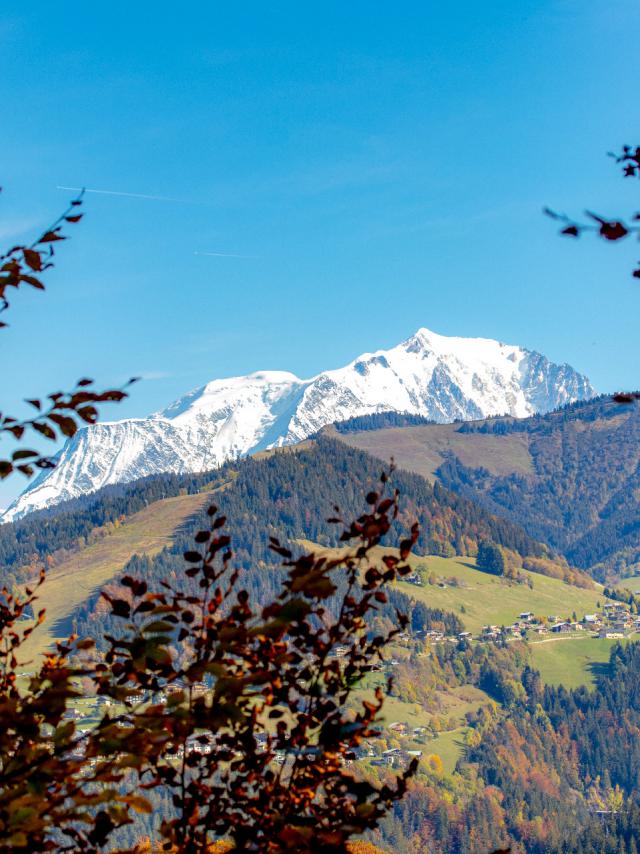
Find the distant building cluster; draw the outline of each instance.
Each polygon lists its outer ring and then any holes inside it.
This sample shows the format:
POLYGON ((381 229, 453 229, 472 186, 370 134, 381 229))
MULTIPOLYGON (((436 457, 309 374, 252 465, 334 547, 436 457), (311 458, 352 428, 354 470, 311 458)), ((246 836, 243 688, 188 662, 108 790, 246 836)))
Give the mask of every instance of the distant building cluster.
POLYGON ((538 636, 551 635, 561 635, 588 631, 592 636, 604 639, 621 639, 640 631, 640 616, 635 616, 631 613, 628 605, 622 602, 607 602, 600 612, 584 615, 581 620, 573 619, 564 620, 554 614, 539 616, 531 612, 522 612, 513 623, 501 626, 493 625, 483 626, 480 633, 475 636, 469 631, 464 631, 453 637, 444 637, 442 633, 434 632, 426 633, 431 641, 469 642, 474 640, 482 642, 524 638, 533 634, 538 636))

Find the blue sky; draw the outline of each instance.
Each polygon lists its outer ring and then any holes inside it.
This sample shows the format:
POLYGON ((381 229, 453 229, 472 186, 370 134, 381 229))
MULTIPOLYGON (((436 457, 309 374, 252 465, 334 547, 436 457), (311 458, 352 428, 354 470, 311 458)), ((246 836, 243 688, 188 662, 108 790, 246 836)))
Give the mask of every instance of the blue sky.
MULTIPOLYGON (((4 1, 0 18, 2 104, 0 234, 2 245, 33 235, 59 212, 72 194, 56 187, 75 186, 160 197, 87 194, 85 219, 61 249, 45 295, 27 292, 15 299, 10 328, 2 333, 3 404, 66 386, 86 374, 110 385, 136 373, 146 377, 127 402, 105 416, 145 415, 207 379, 265 368, 291 370, 304 377, 343 364, 361 352, 395 344, 423 325, 443 334, 488 336, 538 349, 587 373, 598 388, 637 387, 637 325, 640 285, 629 276, 640 247, 562 240, 540 212, 544 204, 578 213, 587 205, 606 214, 638 208, 640 183, 620 179, 606 151, 638 139, 638 117, 633 95, 640 19, 638 3, 556 2, 363 3, 63 3, 52 13, 50 3, 4 1)), ((23 484, 1 485, 0 505, 23 484)))

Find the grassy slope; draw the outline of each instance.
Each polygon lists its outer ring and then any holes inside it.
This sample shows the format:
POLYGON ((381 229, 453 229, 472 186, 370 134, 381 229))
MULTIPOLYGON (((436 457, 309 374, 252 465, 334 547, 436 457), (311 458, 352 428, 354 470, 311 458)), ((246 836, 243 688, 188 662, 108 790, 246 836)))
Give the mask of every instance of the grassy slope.
MULTIPOLYGON (((445 773, 452 773, 464 749, 464 737, 469 729, 465 720, 465 713, 476 710, 490 702, 490 697, 484 692, 473 686, 467 685, 445 692, 438 692, 440 709, 435 716, 455 719, 456 725, 453 729, 440 732, 435 736, 425 735, 416 740, 412 738, 403 739, 403 745, 408 749, 422 750, 424 760, 432 753, 441 757, 445 773)), ((386 697, 382 711, 381 726, 383 734, 389 741, 395 738, 394 734, 386 729, 392 722, 404 722, 412 728, 418 726, 428 726, 434 716, 417 703, 405 702, 395 697, 386 697)), ((356 693, 356 701, 363 699, 373 700, 372 692, 366 690, 356 693)), ((384 685, 381 679, 379 684, 384 685)))
POLYGON ((552 615, 567 616, 575 612, 579 618, 596 610, 597 601, 604 603, 601 586, 587 590, 568 585, 561 581, 538 574, 522 571, 533 582, 533 590, 524 584, 517 584, 475 569, 475 561, 471 558, 445 558, 429 556, 425 558, 413 558, 413 565, 431 571, 441 578, 454 577, 465 586, 444 588, 428 585, 420 587, 403 583, 403 590, 418 599, 433 607, 439 607, 457 613, 469 631, 476 632, 484 625, 491 624, 500 625, 512 623, 524 610, 546 616, 552 615), (459 611, 462 604, 466 613, 459 611))
POLYGON ((465 465, 472 467, 484 467, 497 476, 515 473, 526 475, 534 473, 528 447, 528 435, 515 433, 502 436, 477 433, 457 433, 458 424, 445 424, 391 428, 340 435, 334 428, 326 428, 326 432, 348 445, 358 448, 380 459, 388 461, 392 456, 399 467, 419 474, 433 482, 435 470, 443 463, 443 454, 452 450, 465 465))
MULTIPOLYGON (((469 586, 464 588, 428 586, 420 587, 403 583, 402 588, 410 595, 433 607, 441 607, 456 613, 470 631, 476 632, 481 626, 490 623, 500 625, 511 622, 523 611, 531 611, 536 614, 566 616, 575 611, 579 619, 586 613, 594 612, 598 601, 602 605, 606 600, 599 585, 596 590, 583 590, 544 576, 528 573, 534 584, 533 591, 523 585, 514 585, 471 568, 472 559, 428 557, 414 560, 417 565, 426 566, 442 576, 455 576, 465 581, 469 586), (466 614, 459 611, 461 604, 465 606, 466 614)), ((608 663, 610 651, 616 641, 596 638, 586 633, 559 637, 545 636, 542 640, 530 640, 532 663, 540 672, 544 682, 555 685, 563 684, 568 688, 592 684, 608 663)))
MULTIPOLYGON (((41 593, 40 604, 47 609, 48 621, 34 636, 23 658, 31 658, 44 650, 57 637, 66 635, 71 628, 65 621, 72 609, 121 570, 133 554, 156 554, 167 544, 176 528, 207 501, 209 495, 199 494, 168 499, 156 503, 130 518, 118 529, 103 540, 82 550, 51 571, 41 593)), ((469 630, 476 632, 483 624, 512 622, 523 610, 544 614, 567 614, 574 610, 580 615, 595 610, 597 601, 604 601, 601 590, 582 590, 536 574, 530 574, 534 587, 515 585, 476 570, 472 558, 411 557, 414 566, 433 571, 441 578, 456 576, 463 586, 441 588, 429 585, 418 587, 401 582, 404 591, 431 606, 444 608, 458 614, 469 630), (462 604, 466 613, 459 611, 462 604)), ((608 659, 611 642, 581 638, 542 644, 532 644, 532 658, 546 681, 571 686, 592 681, 599 666, 608 659)), ((451 772, 463 748, 465 731, 464 713, 486 701, 486 695, 469 686, 441 695, 441 713, 457 719, 458 727, 414 747, 441 756, 446 771, 451 772)), ((402 720, 415 725, 427 722, 431 716, 416 705, 389 698, 385 710, 385 721, 402 720)))
MULTIPOLYGON (((409 558, 413 566, 435 572, 440 578, 457 577, 464 586, 441 588, 435 585, 416 586, 405 582, 398 582, 404 592, 432 607, 445 609, 457 614, 469 630, 475 633, 485 624, 503 625, 513 622, 521 612, 528 611, 543 615, 569 615, 575 610, 579 618, 595 610, 598 602, 602 605, 606 600, 599 585, 593 590, 584 590, 541 575, 525 572, 533 581, 533 589, 489 575, 476 569, 472 558, 413 557, 409 558), (460 611, 461 604, 466 608, 464 613, 460 611)), ((542 679, 549 684, 564 684, 569 687, 592 683, 607 662, 613 641, 594 639, 586 634, 567 638, 547 638, 541 643, 533 641, 531 645, 532 664, 541 671, 542 679)), ((445 771, 451 773, 464 748, 464 737, 468 728, 464 721, 465 713, 487 702, 488 696, 470 685, 452 692, 439 694, 442 708, 437 714, 456 717, 459 725, 455 729, 412 745, 426 755, 434 753, 441 757, 445 771)), ((386 724, 396 719, 414 726, 428 723, 431 715, 413 703, 404 703, 394 698, 385 700, 384 717, 386 724)), ((313 543, 302 541, 303 547, 314 548, 313 543)), ((317 549, 328 553, 333 550, 317 549)))
POLYGON ((126 565, 134 554, 157 555, 170 541, 173 533, 187 517, 195 513, 208 499, 208 494, 195 494, 161 500, 128 518, 119 528, 99 542, 83 549, 49 572, 45 583, 39 593, 38 606, 46 608, 47 614, 46 622, 36 630, 25 646, 23 660, 32 658, 45 650, 55 638, 68 635, 71 629, 65 620, 75 607, 88 598, 94 590, 104 584, 126 565))
MULTIPOLYGON (((530 611, 537 615, 570 616, 575 611, 578 619, 597 610, 597 603, 604 604, 606 600, 599 584, 591 591, 569 585, 559 580, 533 573, 522 571, 532 580, 533 590, 524 584, 516 584, 475 569, 475 559, 465 557, 445 558, 435 556, 419 557, 411 556, 410 561, 415 568, 434 572, 440 578, 456 577, 463 586, 441 588, 436 585, 418 586, 404 582, 398 582, 405 593, 433 608, 440 608, 456 613, 467 629, 476 635, 483 625, 494 624, 500 626, 512 623, 521 612, 530 611)), ((564 681, 569 686, 592 683, 598 665, 608 660, 611 642, 594 638, 592 643, 579 643, 590 640, 589 636, 576 639, 570 640, 550 638, 546 643, 539 645, 531 643, 535 666, 539 666, 545 681, 554 684, 564 681), (563 651, 555 651, 559 644, 563 651)), ((304 547, 314 548, 313 544, 302 540, 304 547)))
POLYGON ((540 671, 544 683, 555 685, 563 685, 568 688, 574 688, 584 684, 592 685, 598 675, 606 670, 611 649, 618 642, 627 644, 628 640, 620 641, 594 638, 590 636, 584 637, 571 636, 564 638, 557 638, 531 643, 532 664, 540 671))
MULTIPOLYGON (((602 594, 603 586, 594 583, 594 589, 582 589, 552 578, 524 570, 519 571, 531 580, 534 588, 483 572, 475 568, 475 559, 468 557, 445 558, 432 555, 421 557, 411 555, 409 562, 415 569, 434 573, 440 581, 455 577, 461 586, 448 585, 444 588, 426 583, 422 587, 403 581, 398 582, 405 593, 433 608, 440 608, 455 613, 470 632, 477 633, 485 624, 506 625, 514 622, 522 612, 530 611, 537 615, 571 616, 574 610, 580 620, 586 613, 592 613, 607 600, 602 594)), ((300 546, 320 553, 335 554, 338 550, 319 547, 306 540, 299 540, 300 546)), ((380 555, 395 550, 379 548, 380 555)))

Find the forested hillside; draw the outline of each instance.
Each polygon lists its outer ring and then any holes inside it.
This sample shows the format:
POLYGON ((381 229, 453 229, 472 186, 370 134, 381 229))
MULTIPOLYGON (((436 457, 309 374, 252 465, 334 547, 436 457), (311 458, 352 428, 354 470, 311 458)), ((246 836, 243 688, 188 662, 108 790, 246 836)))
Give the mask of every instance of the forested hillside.
POLYGON ((436 481, 493 512, 522 526, 529 535, 563 554, 570 563, 584 569, 600 580, 633 573, 640 559, 640 507, 637 498, 640 487, 640 413, 636 404, 620 405, 608 396, 596 400, 573 404, 552 413, 524 419, 501 418, 450 426, 444 442, 441 426, 426 426, 343 435, 340 439, 384 458, 395 448, 399 466, 421 471, 422 460, 427 458, 436 481))
POLYGON ((38 572, 42 565, 51 566, 64 559, 70 554, 102 538, 128 517, 163 499, 201 491, 210 479, 210 474, 181 476, 169 475, 143 479, 134 483, 116 487, 108 487, 95 494, 56 507, 54 511, 40 511, 29 515, 19 522, 0 525, 0 581, 21 581, 38 572))
POLYGON ((394 850, 435 854, 486 854, 489 846, 509 847, 516 854, 636 854, 640 830, 640 811, 637 800, 640 748, 637 733, 640 722, 640 645, 614 648, 607 672, 599 678, 594 691, 542 687, 537 673, 519 662, 517 654, 502 654, 484 660, 479 652, 451 652, 443 664, 451 681, 463 669, 501 703, 501 710, 485 711, 475 722, 467 753, 449 779, 436 772, 419 778, 383 825, 379 838, 394 850))
MULTIPOLYGON (((268 535, 260 525, 268 522, 268 530, 282 537, 305 537, 324 546, 336 544, 336 527, 326 522, 337 502, 347 517, 359 510, 361 496, 375 483, 383 466, 369 455, 325 437, 297 448, 282 450, 224 465, 214 472, 181 476, 169 475, 149 478, 118 488, 110 487, 82 500, 63 505, 54 513, 35 513, 18 522, 0 526, 0 563, 6 576, 18 581, 37 569, 43 559, 53 561, 107 533, 110 525, 125 523, 128 516, 163 498, 206 490, 221 492, 220 502, 231 521, 237 557, 245 566, 274 563, 268 547, 268 535)), ((402 494, 402 513, 397 525, 399 531, 418 520, 422 529, 417 547, 421 554, 452 555, 475 555, 480 540, 490 540, 525 557, 544 557, 548 551, 516 525, 492 515, 473 502, 411 473, 396 471, 393 482, 402 494)))
MULTIPOLYGON (((630 854, 640 818, 633 799, 639 766, 634 735, 640 724, 637 690, 640 656, 635 645, 615 650, 612 665, 599 680, 594 693, 546 688, 530 665, 529 648, 520 641, 436 643, 430 646, 418 638, 433 629, 450 636, 462 631, 468 609, 447 610, 426 587, 418 596, 409 584, 394 586, 369 625, 372 632, 394 623, 398 609, 409 617, 409 639, 387 666, 395 681, 391 698, 395 708, 419 709, 418 698, 432 728, 454 726, 464 742, 457 748, 460 758, 454 773, 445 773, 432 730, 422 739, 426 747, 418 776, 375 836, 383 848, 415 854, 427 851, 437 854, 483 854, 493 846, 511 844, 515 853, 543 854, 626 850, 630 854), (455 690, 474 690, 478 698, 453 725, 438 708, 435 691, 446 691, 456 703, 455 690), (624 711, 621 734, 614 741, 608 738, 614 708, 624 711), (606 832, 596 810, 606 810, 606 832)), ((269 547, 270 534, 289 541, 305 538, 324 546, 337 546, 340 527, 326 521, 337 502, 346 520, 360 511, 363 496, 376 482, 382 466, 376 459, 339 441, 321 436, 313 442, 234 463, 200 476, 156 478, 97 495, 56 515, 40 515, 0 529, 2 548, 24 567, 35 567, 38 557, 55 561, 99 537, 110 537, 110 526, 126 528, 132 513, 147 505, 147 513, 161 497, 208 491, 228 518, 236 562, 243 570, 241 582, 253 601, 265 603, 276 597, 283 576, 269 547), (49 544, 37 538, 40 524, 50 530, 49 544)), ((401 492, 401 513, 392 536, 418 519, 421 526, 417 555, 475 555, 483 541, 498 544, 509 558, 562 568, 551 553, 514 523, 491 515, 485 508, 415 474, 397 470, 392 482, 401 492)), ((131 557, 125 571, 145 578, 151 586, 184 572, 183 556, 202 520, 198 510, 173 534, 172 542, 156 555, 131 557)), ((67 622, 82 637, 95 637, 100 651, 104 635, 119 628, 97 588, 68 615, 67 622)), ((359 763, 357 773, 385 778, 393 772, 379 761, 359 763)), ((143 818, 127 835, 152 831, 152 818, 143 818)), ((156 809, 167 816, 173 808, 158 796, 156 809)), ((392 751, 397 740, 390 735, 386 743, 392 751)), ((107 582, 107 593, 117 577, 107 582)))
MULTIPOLYGON (((337 503, 346 519, 359 512, 361 496, 375 485, 381 467, 377 461, 365 454, 329 439, 321 439, 297 450, 287 449, 226 466, 202 479, 227 517, 236 563, 247 571, 244 582, 261 603, 274 593, 280 577, 276 559, 269 546, 269 536, 276 536, 284 541, 304 538, 324 546, 337 546, 340 527, 326 521, 337 503)), ((547 558, 544 547, 534 541, 515 525, 490 515, 478 505, 410 473, 396 472, 392 481, 401 493, 401 513, 395 524, 395 534, 406 531, 417 518, 421 527, 416 553, 438 555, 475 555, 480 541, 489 540, 542 568, 555 567, 560 575, 570 569, 547 558)), ((134 557, 127 570, 157 581, 182 570, 182 556, 201 520, 195 518, 175 534, 173 544, 154 558, 134 557)), ((99 637, 106 617, 97 606, 97 593, 75 611, 72 620, 79 632, 99 637)), ((416 627, 428 629, 434 621, 452 632, 461 629, 460 620, 452 615, 424 613, 404 596, 403 607, 412 615, 416 608, 416 627)), ((179 489, 179 480, 170 479, 167 488, 179 489)), ((141 486, 147 494, 151 484, 143 481, 141 486)), ((198 482, 190 479, 189 488, 194 488, 198 482)), ((131 486, 126 494, 135 495, 131 486)))

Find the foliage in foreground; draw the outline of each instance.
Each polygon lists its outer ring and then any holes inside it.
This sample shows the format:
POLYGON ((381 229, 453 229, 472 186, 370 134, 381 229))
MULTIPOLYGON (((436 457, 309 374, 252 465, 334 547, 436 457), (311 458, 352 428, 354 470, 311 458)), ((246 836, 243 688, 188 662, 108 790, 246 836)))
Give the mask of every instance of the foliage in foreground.
MULTIPOLYGON (((404 790, 416 764, 407 769, 394 787, 357 780, 346 770, 351 751, 372 734, 383 701, 381 690, 355 714, 345 711, 354 690, 388 641, 406 625, 407 618, 398 613, 398 626, 385 637, 366 631, 366 616, 387 601, 383 586, 410 570, 404 561, 418 537, 417 525, 395 555, 385 556, 382 571, 367 559, 398 516, 397 491, 391 499, 368 493, 368 511, 344 528, 340 541, 356 545, 342 559, 330 560, 309 553, 296 559, 275 539, 270 545, 284 560, 285 575, 279 595, 264 607, 256 606, 240 583, 241 569, 231 568, 230 537, 223 531, 226 519, 210 507, 211 527, 196 534, 196 550, 184 554, 189 566, 181 576, 150 591, 146 580, 123 577, 120 598, 105 594, 122 630, 107 638, 107 657, 96 657, 93 642, 73 637, 45 656, 25 686, 20 684, 22 646, 45 615, 41 609, 33 626, 25 623, 36 607, 38 583, 19 595, 6 587, 0 592, 0 851, 97 851, 112 846, 113 832, 132 823, 132 813, 152 810, 144 791, 168 792, 173 809, 159 828, 165 851, 205 851, 221 836, 241 851, 347 851, 347 840, 374 826, 404 790), (93 731, 78 732, 69 705, 89 688, 109 708, 93 731), (325 605, 338 597, 338 615, 325 605)), ((47 400, 27 399, 37 415, 22 420, 0 413, 0 433, 20 442, 27 433, 50 440, 74 436, 81 423, 96 423, 99 403, 124 399, 125 390, 92 391, 92 380, 81 379, 70 393, 54 392, 47 400)), ((14 245, 0 257, 0 313, 9 309, 9 293, 26 285, 44 291, 41 275, 52 266, 57 242, 65 240, 64 226, 81 220, 79 197, 32 245, 14 245)), ((37 450, 19 445, 0 465, 0 478, 55 466, 55 460, 37 450)))
MULTIPOLYGON (((19 443, 27 433, 53 441, 74 435, 82 424, 94 424, 98 417, 97 405, 106 402, 118 402, 128 396, 123 389, 112 389, 99 393, 92 389, 93 380, 82 377, 71 392, 55 392, 49 395, 46 401, 36 398, 29 398, 25 401, 38 413, 32 418, 19 419, 4 412, 0 413, 0 435, 10 435, 19 443)), ((62 229, 67 225, 79 222, 83 215, 80 211, 82 200, 81 196, 72 201, 63 214, 30 245, 16 245, 0 255, 0 314, 10 308, 9 297, 12 289, 18 290, 25 286, 44 291, 42 274, 52 267, 57 243, 66 239, 62 229)), ((0 480, 17 471, 30 478, 37 469, 49 469, 55 467, 55 461, 48 455, 29 447, 18 446, 8 458, 0 460, 0 480)), ((8 325, 0 319, 0 329, 8 325)))
POLYGON ((226 519, 210 508, 211 528, 196 534, 197 550, 187 552, 184 576, 151 591, 143 578, 123 577, 119 596, 108 595, 112 612, 122 623, 120 632, 108 637, 108 653, 96 663, 91 660, 92 641, 72 639, 47 658, 24 694, 18 690, 19 649, 30 632, 18 623, 36 595, 18 601, 5 590, 0 617, 3 675, 0 685, 0 851, 98 851, 116 829, 132 822, 132 810, 150 811, 144 790, 168 791, 176 813, 159 827, 167 851, 202 851, 218 838, 230 839, 238 852, 346 852, 349 839, 376 825, 394 801, 403 794, 415 763, 392 786, 356 779, 345 762, 364 739, 374 735, 383 698, 381 690, 355 714, 344 711, 353 692, 391 638, 406 626, 406 618, 398 613, 398 627, 385 636, 367 633, 365 617, 386 601, 385 586, 409 570, 405 560, 418 536, 417 525, 394 553, 373 564, 368 556, 387 534, 398 512, 397 495, 367 494, 368 511, 343 528, 341 542, 353 545, 343 557, 331 560, 308 553, 297 558, 273 540, 286 571, 279 596, 264 608, 255 608, 242 585, 242 571, 233 568, 229 537, 224 532, 226 519), (108 709, 94 731, 81 735, 65 714, 67 703, 77 696, 80 679, 118 711, 112 715, 108 709), (337 618, 326 604, 337 594, 336 576, 343 575, 337 618))

